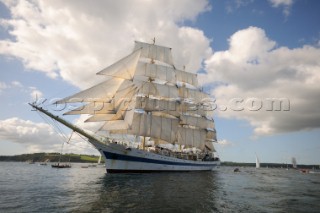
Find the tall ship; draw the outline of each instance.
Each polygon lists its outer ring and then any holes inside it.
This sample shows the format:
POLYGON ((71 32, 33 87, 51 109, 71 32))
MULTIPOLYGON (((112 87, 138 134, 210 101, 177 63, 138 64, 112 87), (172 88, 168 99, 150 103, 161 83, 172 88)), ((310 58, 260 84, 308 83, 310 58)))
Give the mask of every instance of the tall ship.
POLYGON ((98 128, 93 132, 82 129, 63 118, 63 116, 58 116, 35 103, 29 103, 32 107, 71 129, 86 138, 101 154, 105 159, 106 173, 143 172, 199 171, 210 171, 219 167, 220 161, 214 148, 214 143, 217 142, 215 124, 213 118, 213 110, 210 106, 210 97, 198 86, 197 74, 187 72, 183 69, 178 69, 174 66, 171 49, 167 47, 136 41, 132 53, 97 73, 105 80, 90 88, 58 101, 54 104, 72 104, 73 108, 62 115, 79 115, 86 114, 91 116, 84 122, 94 122, 98 128))

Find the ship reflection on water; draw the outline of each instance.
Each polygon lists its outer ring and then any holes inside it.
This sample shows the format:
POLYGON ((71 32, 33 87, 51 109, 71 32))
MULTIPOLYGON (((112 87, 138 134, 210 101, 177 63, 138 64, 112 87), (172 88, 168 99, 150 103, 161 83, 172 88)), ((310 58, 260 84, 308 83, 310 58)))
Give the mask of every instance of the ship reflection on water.
POLYGON ((91 212, 99 209, 103 209, 122 212, 129 210, 133 212, 170 212, 177 211, 186 212, 195 211, 206 212, 213 207, 218 194, 216 192, 218 187, 216 180, 217 176, 216 172, 190 172, 182 173, 175 172, 171 173, 136 174, 121 174, 111 175, 107 174, 100 180, 102 185, 99 198, 92 206, 91 212))

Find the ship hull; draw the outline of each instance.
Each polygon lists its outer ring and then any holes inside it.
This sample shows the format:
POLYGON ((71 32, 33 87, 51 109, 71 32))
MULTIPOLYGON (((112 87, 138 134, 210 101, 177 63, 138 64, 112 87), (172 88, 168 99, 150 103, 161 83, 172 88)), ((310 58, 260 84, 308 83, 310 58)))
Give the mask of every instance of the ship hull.
POLYGON ((220 161, 198 161, 181 159, 169 156, 166 156, 154 153, 132 148, 127 148, 124 146, 118 144, 114 144, 109 144, 104 145, 98 144, 94 144, 99 151, 104 156, 105 160, 106 169, 107 173, 140 173, 163 172, 179 172, 202 171, 211 171, 216 169, 220 166, 220 161))

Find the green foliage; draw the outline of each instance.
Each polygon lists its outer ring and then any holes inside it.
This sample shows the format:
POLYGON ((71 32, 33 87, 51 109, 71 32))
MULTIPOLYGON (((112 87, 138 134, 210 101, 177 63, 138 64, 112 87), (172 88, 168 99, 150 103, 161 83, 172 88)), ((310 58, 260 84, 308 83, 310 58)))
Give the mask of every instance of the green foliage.
POLYGON ((93 162, 97 162, 99 158, 100 157, 95 156, 81 155, 81 160, 93 162))
MULTIPOLYGON (((31 154, 25 154, 10 156, 0 156, 0 161, 16 161, 21 162, 30 161, 39 162, 43 162, 47 160, 50 160, 50 162, 58 162, 60 157, 61 158, 60 162, 81 162, 86 163, 84 162, 91 163, 97 163, 99 158, 99 156, 90 155, 74 154, 73 153, 69 154, 64 154, 60 156, 60 154, 58 153, 35 153, 31 154)), ((103 163, 103 159, 102 158, 101 163, 103 163)))

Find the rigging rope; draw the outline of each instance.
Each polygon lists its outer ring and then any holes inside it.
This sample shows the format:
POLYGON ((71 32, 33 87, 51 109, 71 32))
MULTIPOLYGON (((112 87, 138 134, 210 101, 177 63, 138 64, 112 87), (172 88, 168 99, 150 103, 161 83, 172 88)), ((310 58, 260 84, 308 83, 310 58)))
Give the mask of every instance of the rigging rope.
MULTIPOLYGON (((78 133, 76 132, 80 137, 82 139, 81 141, 79 140, 77 141, 73 139, 73 141, 79 142, 84 141, 88 143, 86 144, 90 146, 85 147, 70 143, 71 140, 74 132, 74 130, 68 138, 67 135, 62 129, 57 121, 51 118, 50 120, 47 116, 42 115, 42 113, 41 113, 37 111, 37 112, 42 119, 48 124, 53 127, 53 129, 57 134, 59 138, 62 142, 64 145, 65 141, 68 145, 74 146, 85 149, 90 147, 95 149, 91 143, 89 143, 87 139, 78 133)), ((63 148, 63 145, 62 146, 63 148)))
POLYGON ((38 112, 37 112, 44 121, 48 124, 52 126, 53 126, 53 130, 56 132, 59 137, 63 142, 67 139, 66 135, 59 126, 55 123, 54 119, 52 119, 52 120, 38 112))

